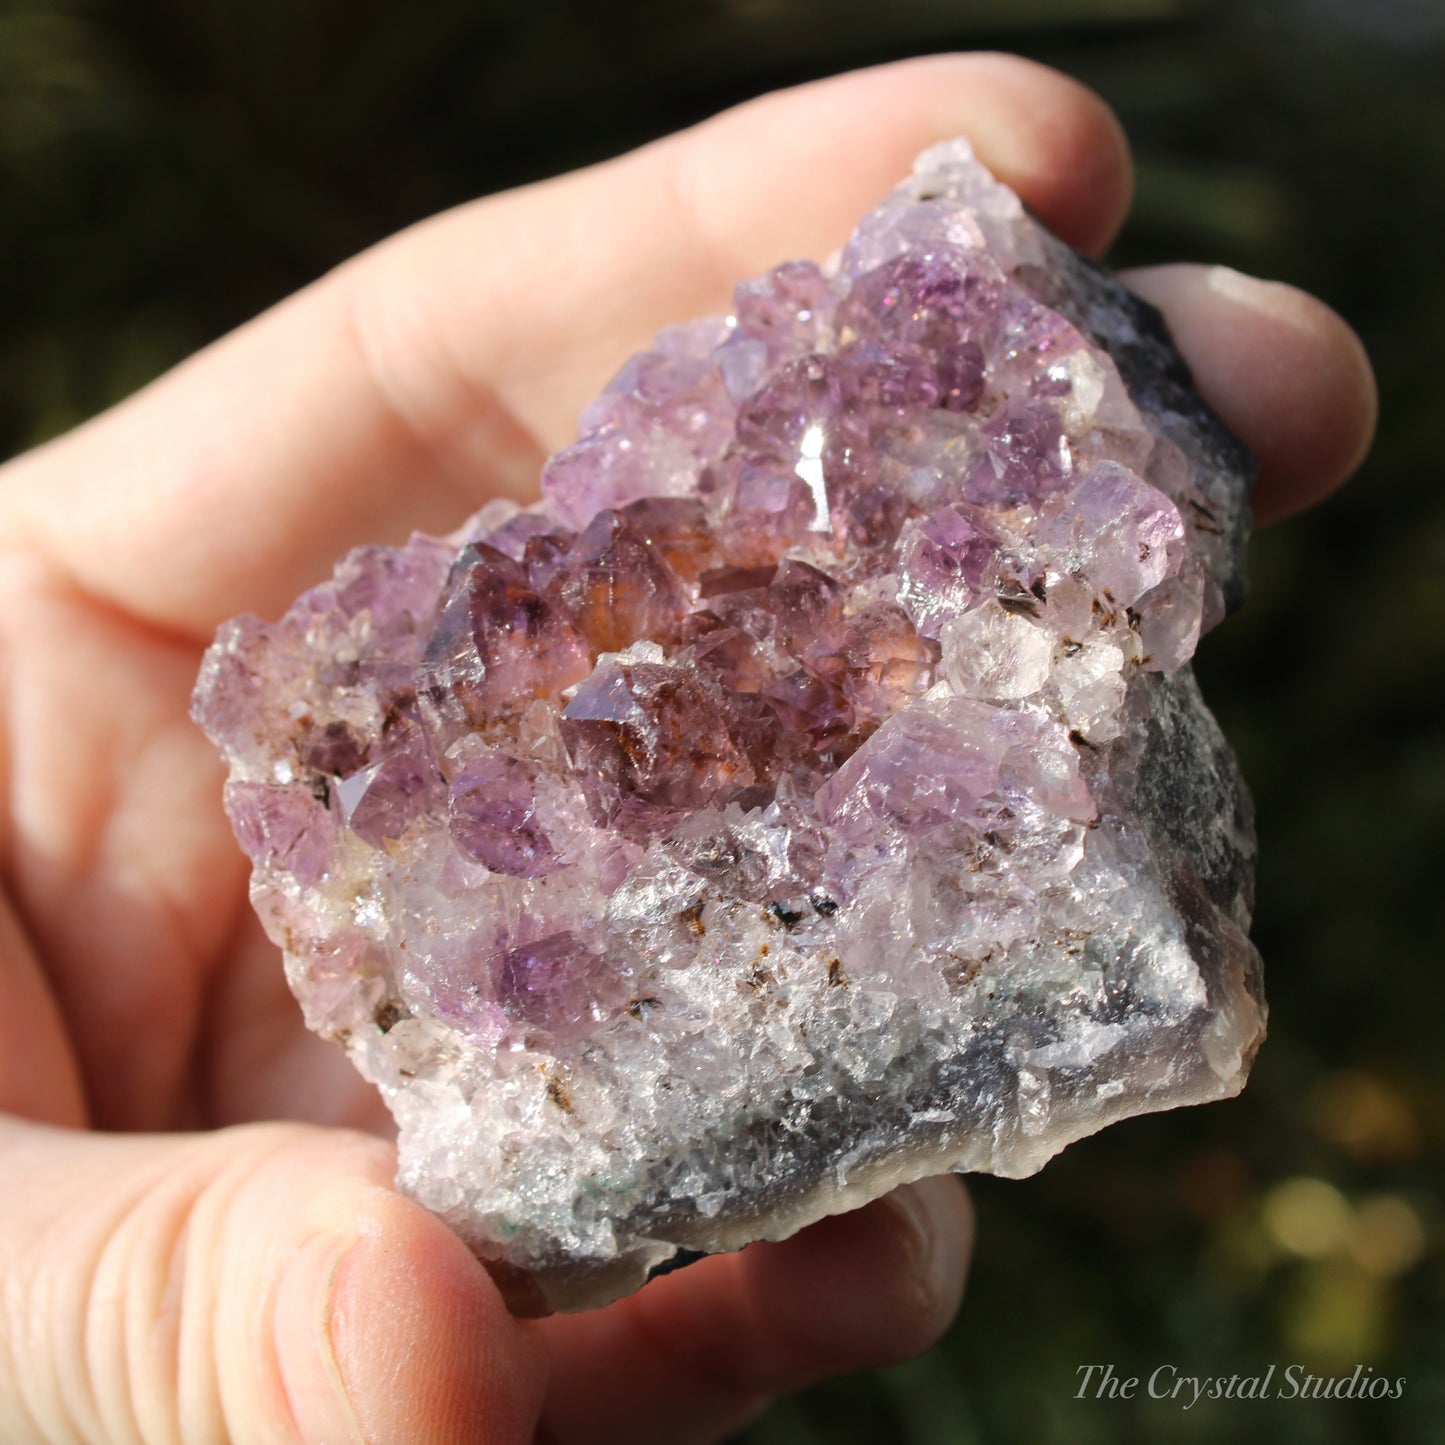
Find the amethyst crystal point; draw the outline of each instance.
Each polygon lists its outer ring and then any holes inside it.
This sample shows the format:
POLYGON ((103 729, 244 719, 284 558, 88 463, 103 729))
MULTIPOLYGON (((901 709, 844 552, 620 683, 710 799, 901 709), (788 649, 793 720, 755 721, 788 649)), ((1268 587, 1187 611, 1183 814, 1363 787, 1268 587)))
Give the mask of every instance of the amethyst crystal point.
POLYGON ((357 551, 276 625, 245 617, 223 628, 202 670, 194 712, 231 764, 226 803, 254 868, 253 894, 312 1024, 340 1041, 397 1115, 403 1188, 450 1221, 525 1308, 588 1308, 628 1291, 672 1259, 776 1237, 936 1170, 979 1169, 1019 1176, 1113 1119, 1236 1093, 1264 1031, 1259 961, 1248 940, 1253 852, 1249 797, 1187 666, 1198 639, 1240 596, 1251 462, 1200 402, 1154 311, 1037 227, 959 142, 932 149, 827 268, 792 262, 738 288, 733 318, 672 328, 625 368, 584 417, 579 440, 547 464, 537 507, 493 503, 452 539, 357 551))
POLYGON ((522 761, 499 753, 492 753, 462 767, 452 779, 449 802, 451 836, 458 849, 495 873, 533 878, 550 871, 557 857, 536 814, 534 769, 522 761))

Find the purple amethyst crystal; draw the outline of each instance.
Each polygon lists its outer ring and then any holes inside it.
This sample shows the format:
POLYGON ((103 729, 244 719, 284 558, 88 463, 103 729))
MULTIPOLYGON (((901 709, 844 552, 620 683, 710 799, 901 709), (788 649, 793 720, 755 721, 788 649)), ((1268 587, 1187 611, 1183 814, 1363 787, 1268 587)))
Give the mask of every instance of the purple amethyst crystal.
POLYGON ((449 797, 450 833, 460 851, 497 874, 528 878, 544 875, 556 864, 556 854, 536 814, 535 767, 503 753, 491 752, 463 766, 453 777, 449 797))
POLYGON ((564 932, 509 949, 495 960, 490 974, 498 1002, 515 1032, 531 1039, 540 1035, 550 1044, 576 1044, 607 1022, 621 996, 615 971, 608 969, 604 960, 573 934, 564 932))
POLYGON ((827 268, 793 261, 737 288, 732 317, 672 327, 624 367, 543 473, 536 507, 493 503, 450 540, 361 549, 276 624, 243 617, 221 629, 196 689, 195 714, 231 764, 226 804, 253 867, 253 893, 312 1026, 340 1040, 398 1118, 402 1187, 448 1219, 526 1309, 587 1308, 633 1288, 680 1251, 730 1250, 866 1201, 902 1181, 950 1168, 1028 1174, 1068 1143, 1124 1116, 1236 1093, 1264 1031, 1258 957, 1248 941, 1253 852, 1249 797, 1187 666, 1200 636, 1240 599, 1251 462, 1197 398, 1155 312, 1039 228, 958 142, 933 148, 827 268))

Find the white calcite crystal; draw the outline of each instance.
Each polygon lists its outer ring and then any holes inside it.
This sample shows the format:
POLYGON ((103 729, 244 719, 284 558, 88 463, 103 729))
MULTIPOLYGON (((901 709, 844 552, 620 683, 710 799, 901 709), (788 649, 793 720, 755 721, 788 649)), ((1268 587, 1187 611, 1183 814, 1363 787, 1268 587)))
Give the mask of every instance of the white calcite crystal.
POLYGON ((253 895, 311 1025, 341 1043, 397 1117, 402 1188, 452 1223, 524 1311, 601 1305, 672 1264, 792 1230, 942 1170, 1031 1173, 1068 1143, 1122 1117, 1235 1094, 1264 1032, 1259 960, 1248 939, 1254 842, 1247 791, 1187 667, 1199 637, 1240 597, 1251 461, 1197 398, 1155 312, 1049 235, 956 142, 932 149, 827 268, 792 262, 737 288, 732 316, 664 331, 584 413, 579 440, 547 463, 537 506, 490 505, 454 538, 357 550, 276 624, 245 616, 223 627, 200 676, 194 713, 230 763, 226 805, 254 866, 253 895))

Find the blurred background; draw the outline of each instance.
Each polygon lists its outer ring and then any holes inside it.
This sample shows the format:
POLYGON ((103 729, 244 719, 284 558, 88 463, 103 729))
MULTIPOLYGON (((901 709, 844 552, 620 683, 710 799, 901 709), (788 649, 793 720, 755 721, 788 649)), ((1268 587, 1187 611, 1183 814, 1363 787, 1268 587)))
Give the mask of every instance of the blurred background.
POLYGON ((1119 111, 1138 151, 1139 200, 1113 261, 1214 260, 1316 290, 1355 323, 1380 370, 1384 410, 1376 453, 1347 495, 1253 542, 1251 603, 1206 644, 1199 670, 1257 795, 1262 850, 1256 935, 1268 965, 1272 1031, 1245 1096, 1230 1103, 1133 1122, 1081 1143, 1030 1181, 976 1180, 981 1245, 964 1317, 925 1360, 827 1386, 779 1406, 739 1438, 745 1445, 1159 1442, 1434 1442, 1445 1438, 1445 1033, 1440 1025, 1445 843, 1445 539, 1440 372, 1445 335, 1445 0, 481 0, 0 0, 0 456, 68 427, 369 242, 444 205, 606 156, 762 90, 866 63, 941 48, 1011 48, 1057 65, 1096 87, 1119 111), (1399 1401, 1131 1402, 1075 1398, 1080 1364, 1109 1361, 1125 1377, 1171 1363, 1184 1375, 1259 1375, 1269 1364, 1346 1377, 1359 1365, 1407 1383, 1399 1401))

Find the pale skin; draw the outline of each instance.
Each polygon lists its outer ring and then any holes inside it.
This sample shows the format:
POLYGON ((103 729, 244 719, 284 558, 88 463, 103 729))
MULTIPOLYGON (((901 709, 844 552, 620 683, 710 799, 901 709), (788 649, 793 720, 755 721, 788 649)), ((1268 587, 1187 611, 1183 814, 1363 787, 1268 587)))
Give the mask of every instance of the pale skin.
MULTIPOLYGON (((530 496, 542 457, 569 439, 580 407, 660 325, 727 309, 730 283, 788 257, 825 257, 929 142, 961 133, 1050 226, 1097 253, 1121 225, 1130 195, 1130 162, 1117 122, 1095 97, 1059 74, 1010 57, 952 56, 903 63, 773 95, 611 163, 443 214, 360 256, 101 417, 0 469, 0 865, 0 1438, 8 1442, 277 1442, 294 1445, 716 1440, 775 1396, 835 1373, 912 1356, 943 1332, 960 1300, 974 1231, 966 1196, 955 1180, 929 1180, 786 1241, 704 1261, 598 1313, 525 1323, 510 1318, 483 1270, 440 1223, 391 1189, 393 1158, 374 1097, 335 1050, 305 1033, 271 947, 247 910, 245 865, 220 810, 221 767, 186 715, 197 662, 217 623, 242 609, 275 616, 351 545, 451 527, 490 495, 530 496)), ((1361 346, 1340 318, 1299 291, 1199 265, 1135 272, 1130 283, 1164 310, 1207 398, 1263 462, 1256 511, 1265 523, 1314 503, 1355 470, 1374 430, 1375 391, 1361 346)))

